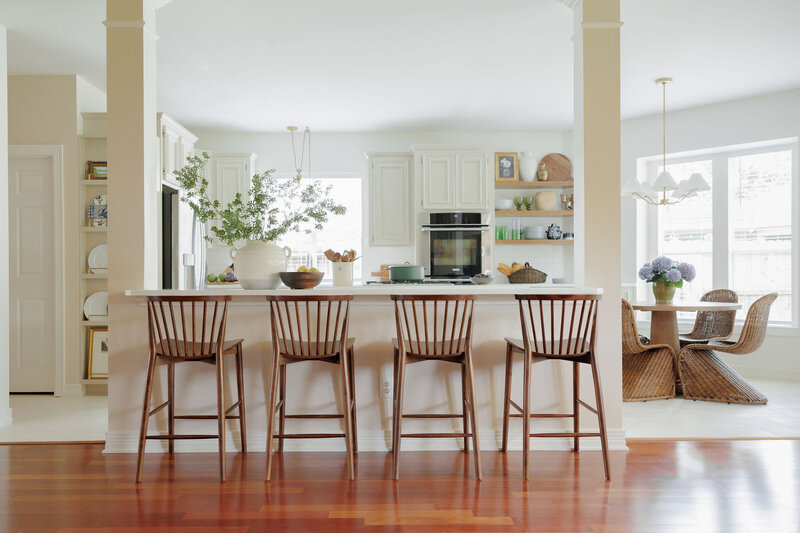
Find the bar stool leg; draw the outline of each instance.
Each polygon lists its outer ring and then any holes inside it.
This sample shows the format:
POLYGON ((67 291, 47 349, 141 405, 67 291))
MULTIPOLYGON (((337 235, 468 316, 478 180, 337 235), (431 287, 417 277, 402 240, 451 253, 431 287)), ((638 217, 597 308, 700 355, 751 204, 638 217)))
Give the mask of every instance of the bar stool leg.
MULTIPOLYGON (((168 412, 168 433, 171 437, 175 435, 175 410, 174 406, 175 392, 175 363, 171 360, 168 365, 168 404, 167 408, 168 412)), ((174 454, 174 447, 175 439, 169 439, 168 446, 169 454, 174 454)))
POLYGON ((286 389, 287 369, 287 365, 281 365, 279 372, 279 394, 278 401, 280 405, 279 413, 278 446, 278 452, 283 454, 284 448, 285 420, 286 406, 286 389))
POLYGON ((397 392, 399 384, 399 379, 398 375, 399 367, 399 351, 394 348, 393 355, 393 391, 392 389, 393 397, 392 405, 393 409, 391 442, 390 443, 391 448, 390 452, 394 452, 394 439, 397 432, 396 425, 397 419, 395 410, 397 401, 397 392))
POLYGON ((574 438, 574 451, 579 453, 579 438, 577 435, 579 432, 579 410, 580 370, 578 362, 573 362, 573 430, 576 435, 574 438))
POLYGON ((531 410, 530 393, 532 365, 530 350, 526 350, 523 357, 523 364, 524 368, 523 375, 523 400, 522 425, 523 434, 522 459, 523 479, 528 480, 528 472, 530 437, 530 414, 531 410))
POLYGON ((266 481, 269 482, 271 477, 271 470, 273 453, 272 449, 273 441, 274 424, 276 401, 276 397, 278 392, 279 382, 280 365, 279 361, 280 355, 274 352, 273 358, 272 383, 270 391, 270 397, 267 406, 267 427, 266 450, 266 481))
POLYGON ((225 430, 226 426, 226 419, 224 401, 224 365, 223 360, 224 358, 220 352, 216 358, 217 382, 217 410, 218 426, 219 456, 220 482, 226 482, 226 451, 225 440, 226 434, 225 430))
POLYGON ((246 421, 246 410, 244 392, 243 367, 243 357, 241 344, 237 346, 235 358, 236 358, 237 384, 239 404, 239 414, 241 445, 241 450, 243 454, 247 454, 246 421))
POLYGON ((398 364, 396 389, 395 393, 396 397, 394 409, 394 418, 395 430, 393 436, 393 480, 399 479, 400 449, 401 442, 403 407, 404 385, 404 380, 406 365, 406 354, 402 350, 398 356, 398 364))
POLYGON ((468 386, 467 380, 466 361, 461 366, 462 405, 462 426, 464 435, 463 440, 465 454, 469 452, 469 437, 465 434, 469 433, 468 412, 468 400, 467 402, 468 392, 467 390, 468 386))
POLYGON ((605 420, 602 396, 596 360, 593 352, 590 360, 594 384, 596 401, 596 406, 599 424, 602 451, 603 457, 605 476, 606 480, 610 480, 610 475, 609 458, 607 446, 607 437, 605 420))
POLYGON ((354 348, 347 349, 349 361, 348 363, 350 372, 349 376, 352 406, 350 412, 352 419, 352 431, 353 453, 357 454, 358 450, 356 404, 356 395, 354 363, 354 348))
POLYGON ((476 417, 476 409, 474 401, 475 396, 474 393, 475 387, 474 372, 471 349, 468 348, 465 355, 465 364, 467 371, 467 377, 469 397, 469 410, 470 414, 474 454, 476 480, 481 480, 482 475, 478 429, 478 425, 476 417))
POLYGON ((509 410, 510 406, 509 399, 510 401, 512 374, 512 366, 513 362, 512 347, 510 343, 506 343, 505 381, 504 390, 503 423, 503 428, 501 452, 507 452, 508 446, 508 434, 510 414, 509 410))
POLYGON ((147 430, 148 426, 152 392, 156 365, 156 358, 155 354, 151 352, 149 358, 144 398, 144 404, 140 429, 139 443, 137 463, 137 469, 136 482, 141 483, 142 478, 144 451, 145 452, 147 430))
POLYGON ((354 463, 352 437, 352 419, 350 411, 351 401, 350 386, 349 358, 346 353, 340 356, 341 373, 343 398, 343 417, 345 428, 345 439, 347 459, 348 476, 350 480, 354 480, 354 463))

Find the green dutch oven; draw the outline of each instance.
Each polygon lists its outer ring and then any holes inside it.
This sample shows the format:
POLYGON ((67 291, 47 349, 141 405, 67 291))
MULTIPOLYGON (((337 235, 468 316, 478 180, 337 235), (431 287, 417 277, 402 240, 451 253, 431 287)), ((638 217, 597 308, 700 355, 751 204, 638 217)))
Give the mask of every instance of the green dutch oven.
POLYGON ((400 265, 388 267, 391 281, 404 282, 411 282, 422 281, 424 278, 424 267, 420 265, 407 265, 400 265))

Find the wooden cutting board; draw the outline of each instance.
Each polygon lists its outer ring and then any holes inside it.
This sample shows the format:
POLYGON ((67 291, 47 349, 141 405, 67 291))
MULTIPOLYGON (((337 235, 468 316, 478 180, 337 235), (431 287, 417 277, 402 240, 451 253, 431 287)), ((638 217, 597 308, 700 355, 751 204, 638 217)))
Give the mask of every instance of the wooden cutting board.
POLYGON ((568 157, 559 153, 552 153, 543 157, 540 161, 540 167, 543 162, 549 172, 548 181, 572 181, 572 164, 568 157))
POLYGON ((371 276, 379 277, 381 281, 390 281, 390 273, 387 267, 394 266, 400 266, 403 264, 381 264, 379 272, 371 272, 371 276))

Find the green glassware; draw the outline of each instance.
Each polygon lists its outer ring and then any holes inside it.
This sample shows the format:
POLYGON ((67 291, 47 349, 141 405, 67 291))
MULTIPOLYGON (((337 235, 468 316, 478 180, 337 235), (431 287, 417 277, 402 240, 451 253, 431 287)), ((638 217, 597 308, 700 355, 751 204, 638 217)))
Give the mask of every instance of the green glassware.
POLYGON ((517 210, 522 210, 523 201, 523 197, 514 197, 513 200, 514 206, 515 206, 517 210))
POLYGON ((531 210, 531 209, 533 202, 533 197, 531 196, 527 196, 523 198, 523 202, 525 207, 525 210, 531 210))

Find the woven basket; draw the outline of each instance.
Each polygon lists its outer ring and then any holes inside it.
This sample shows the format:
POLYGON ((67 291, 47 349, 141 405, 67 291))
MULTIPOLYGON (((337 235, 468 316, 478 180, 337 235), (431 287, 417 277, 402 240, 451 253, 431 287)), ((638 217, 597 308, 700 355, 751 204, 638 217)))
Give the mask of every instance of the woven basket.
POLYGON ((527 284, 536 283, 542 283, 546 281, 547 274, 543 272, 533 268, 526 261, 524 268, 517 271, 508 276, 509 283, 523 283, 527 284))

